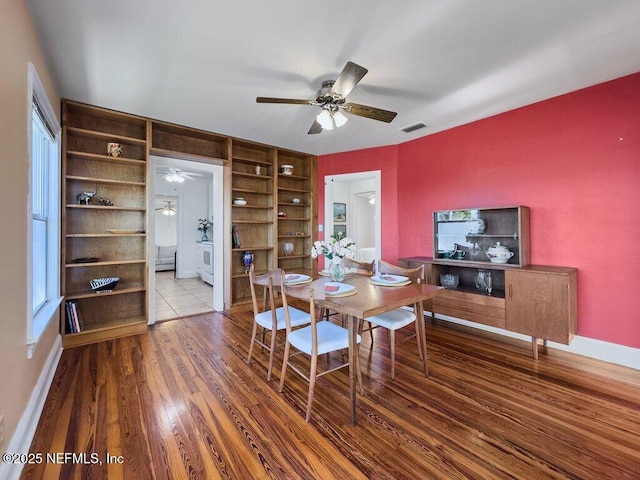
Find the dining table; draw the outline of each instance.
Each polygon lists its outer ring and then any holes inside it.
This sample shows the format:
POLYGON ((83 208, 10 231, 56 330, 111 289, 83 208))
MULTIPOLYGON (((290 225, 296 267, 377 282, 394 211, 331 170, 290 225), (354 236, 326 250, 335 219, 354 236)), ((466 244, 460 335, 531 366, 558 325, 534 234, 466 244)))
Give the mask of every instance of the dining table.
MULTIPOLYGON (((327 294, 325 300, 321 302, 322 306, 333 312, 343 314, 348 326, 349 338, 349 377, 350 391, 351 425, 356 426, 356 373, 357 337, 360 321, 376 315, 402 307, 415 305, 417 340, 422 359, 425 376, 429 376, 426 340, 425 324, 423 313, 423 301, 436 296, 443 287, 413 282, 407 285, 384 285, 376 284, 368 275, 356 274, 346 275, 342 283, 354 286, 357 293, 351 295, 343 296, 334 296, 327 294)), ((326 283, 333 281, 326 276, 313 281, 326 283)))

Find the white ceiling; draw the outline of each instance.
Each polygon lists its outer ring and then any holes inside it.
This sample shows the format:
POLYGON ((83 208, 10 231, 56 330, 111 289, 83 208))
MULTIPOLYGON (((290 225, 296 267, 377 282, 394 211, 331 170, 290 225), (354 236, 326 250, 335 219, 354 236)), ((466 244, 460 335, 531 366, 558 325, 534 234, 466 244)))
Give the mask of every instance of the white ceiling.
POLYGON ((404 0, 397 2, 377 0, 325 0, 321 2, 289 0, 212 1, 208 0, 28 0, 44 51, 62 97, 237 137, 316 154, 322 154, 400 143, 611 79, 640 71, 640 0, 404 0), (300 105, 256 104, 256 96, 313 99, 323 79, 335 79, 349 59, 370 71, 348 97, 350 101, 399 112, 393 123, 388 124, 347 114, 350 121, 340 129, 307 135, 319 107, 300 105), (399 129, 419 121, 430 126, 407 135, 399 129))

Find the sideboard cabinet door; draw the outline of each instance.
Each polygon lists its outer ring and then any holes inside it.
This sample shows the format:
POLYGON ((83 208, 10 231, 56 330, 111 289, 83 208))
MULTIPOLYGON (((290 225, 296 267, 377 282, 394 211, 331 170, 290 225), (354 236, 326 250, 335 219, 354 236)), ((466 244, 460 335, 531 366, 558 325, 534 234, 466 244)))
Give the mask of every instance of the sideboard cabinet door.
POLYGON ((512 331, 531 336, 535 339, 539 338, 565 344, 569 344, 577 330, 577 273, 575 268, 536 266, 532 265, 521 269, 507 270, 505 274, 505 305, 506 329, 512 331))

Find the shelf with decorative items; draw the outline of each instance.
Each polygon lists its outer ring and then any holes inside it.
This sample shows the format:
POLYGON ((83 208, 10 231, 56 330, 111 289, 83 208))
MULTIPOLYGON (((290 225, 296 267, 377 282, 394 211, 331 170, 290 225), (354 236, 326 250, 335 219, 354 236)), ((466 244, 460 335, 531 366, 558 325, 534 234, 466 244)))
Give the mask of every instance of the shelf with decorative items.
POLYGON ((240 305, 248 305, 251 299, 248 271, 252 263, 256 271, 265 272, 275 268, 274 239, 276 228, 274 221, 275 215, 275 191, 274 164, 277 150, 273 147, 234 139, 231 145, 231 206, 232 241, 231 256, 230 291, 225 301, 227 308, 240 305))
POLYGON ((492 269, 518 268, 529 264, 529 208, 523 206, 505 207, 449 210, 434 212, 433 217, 434 232, 433 257, 437 263, 445 265, 464 265, 492 269))
POLYGON ((279 150, 278 155, 277 191, 278 245, 277 254, 278 266, 288 271, 313 275, 317 272, 317 264, 311 257, 311 251, 313 243, 313 236, 317 229, 317 210, 315 192, 317 176, 317 157, 308 155, 279 150))
POLYGON ((61 328, 64 347, 84 344, 145 331, 147 322, 146 301, 147 280, 146 237, 147 119, 73 102, 63 101, 63 170, 62 197, 65 206, 62 217, 64 245, 62 251, 62 290, 67 303, 72 302, 76 323, 73 329, 69 328, 69 316, 65 308, 61 328))

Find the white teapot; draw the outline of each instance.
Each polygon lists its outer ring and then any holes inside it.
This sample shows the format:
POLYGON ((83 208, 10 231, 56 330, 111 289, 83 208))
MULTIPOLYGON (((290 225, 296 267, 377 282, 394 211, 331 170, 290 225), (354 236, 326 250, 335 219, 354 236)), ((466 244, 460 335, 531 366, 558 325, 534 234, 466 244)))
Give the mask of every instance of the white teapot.
POLYGON ((488 248, 485 252, 491 263, 507 263, 510 258, 515 254, 506 247, 497 242, 496 244, 488 248))

